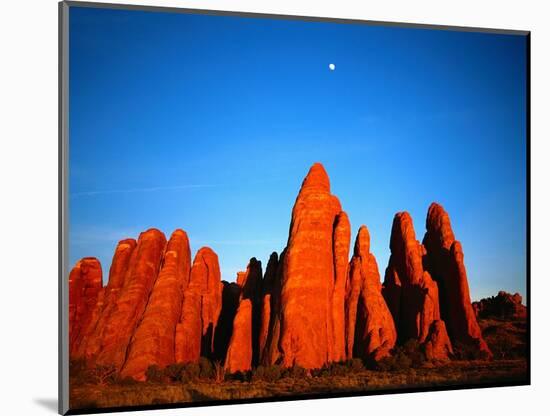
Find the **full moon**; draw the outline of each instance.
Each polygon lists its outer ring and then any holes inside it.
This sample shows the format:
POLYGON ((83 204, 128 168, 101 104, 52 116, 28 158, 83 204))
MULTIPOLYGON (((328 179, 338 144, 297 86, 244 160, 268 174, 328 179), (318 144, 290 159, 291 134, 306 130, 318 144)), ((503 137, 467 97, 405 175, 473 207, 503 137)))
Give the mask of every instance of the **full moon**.
POLYGON ((329 63, 329 69, 332 71, 336 70, 335 69, 335 64, 331 63, 330 65, 329 63))

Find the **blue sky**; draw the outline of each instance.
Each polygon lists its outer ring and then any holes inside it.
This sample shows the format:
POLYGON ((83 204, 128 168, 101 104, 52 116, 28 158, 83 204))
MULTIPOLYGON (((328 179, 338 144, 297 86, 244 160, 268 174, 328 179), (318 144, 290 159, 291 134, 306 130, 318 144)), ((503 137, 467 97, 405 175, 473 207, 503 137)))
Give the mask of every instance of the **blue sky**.
POLYGON ((526 95, 526 38, 516 35, 500 35, 361 25, 70 7, 70 249, 71 263, 86 255, 100 258, 106 278, 116 242, 153 226, 169 236, 176 227, 189 233, 193 253, 205 244, 218 252, 223 278, 232 281, 254 255, 265 265, 272 250, 280 252, 286 243, 292 207, 302 180, 313 162, 323 163, 330 177, 332 189, 350 218, 354 235, 362 223, 371 231, 372 248, 383 276, 389 255, 389 237, 394 213, 405 210, 411 212, 419 241, 423 238, 427 208, 433 200, 442 204, 450 214, 456 237, 462 241, 473 299, 489 296, 501 289, 525 294, 526 276, 526 95))

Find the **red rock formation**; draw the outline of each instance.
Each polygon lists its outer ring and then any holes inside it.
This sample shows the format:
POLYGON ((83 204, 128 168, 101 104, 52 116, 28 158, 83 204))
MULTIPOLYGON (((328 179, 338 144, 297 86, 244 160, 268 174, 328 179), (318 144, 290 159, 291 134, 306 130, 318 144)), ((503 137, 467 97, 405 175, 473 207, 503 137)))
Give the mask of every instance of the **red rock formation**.
POLYGON ((348 276, 348 264, 351 234, 351 228, 348 216, 343 210, 336 217, 334 225, 333 240, 334 269, 335 273, 334 287, 332 299, 333 343, 334 341, 332 361, 342 361, 346 359, 345 335, 345 303, 346 283, 348 276))
MULTIPOLYGON (((267 337, 265 346, 262 352, 261 361, 262 365, 271 365, 280 364, 282 360, 281 351, 279 346, 281 327, 281 285, 284 266, 284 260, 286 256, 286 249, 284 249, 281 254, 277 265, 270 298, 270 307, 271 315, 267 337)), ((269 263, 267 268, 270 268, 269 263)))
POLYGON ((276 291, 277 278, 278 256, 276 252, 273 252, 270 257, 267 265, 265 274, 262 283, 262 301, 260 316, 261 317, 260 324, 258 347, 260 355, 260 362, 264 361, 265 351, 270 329, 272 326, 274 310, 271 303, 275 301, 273 293, 276 291))
POLYGON ((116 308, 117 300, 121 290, 124 285, 132 255, 137 244, 134 239, 126 239, 119 242, 115 250, 111 264, 108 283, 98 301, 92 322, 81 342, 74 354, 75 357, 79 357, 90 358, 95 356, 100 350, 104 330, 111 315, 116 308))
POLYGON ((224 363, 233 329, 233 322, 238 308, 241 291, 241 287, 235 283, 229 283, 225 281, 222 281, 222 307, 216 328, 214 340, 214 360, 224 363))
POLYGON ((175 361, 178 363, 198 362, 201 354, 202 332, 201 305, 201 294, 197 283, 192 279, 183 294, 183 298, 180 323, 176 324, 175 343, 175 361))
POLYGON ((330 193, 329 179, 322 165, 316 162, 311 168, 303 183, 293 209, 289 236, 284 263, 281 297, 281 326, 279 346, 282 354, 282 364, 286 367, 297 365, 307 368, 320 368, 333 357, 334 338, 332 312, 334 284, 335 280, 333 244, 334 240, 334 226, 337 216, 342 210, 337 198, 330 193))
POLYGON ((394 299, 387 299, 389 305, 399 310, 392 310, 392 315, 396 316, 398 335, 402 342, 411 339, 419 339, 421 332, 420 323, 424 300, 424 272, 422 264, 423 248, 416 239, 412 219, 407 212, 400 212, 395 215, 392 227, 390 242, 391 253, 384 283, 385 288, 384 293, 401 293, 397 306, 394 299))
POLYGON ((176 328, 176 362, 196 362, 201 355, 210 358, 214 357, 214 334, 222 307, 221 303, 223 287, 221 280, 218 258, 215 252, 207 247, 203 247, 196 254, 191 270, 189 284, 183 295, 182 311, 180 322, 176 328), (200 333, 197 333, 197 328, 200 328, 200 333))
POLYGON ((93 314, 97 304, 98 298, 102 296, 102 272, 101 265, 98 259, 91 257, 87 257, 78 261, 70 273, 69 280, 69 350, 73 356, 75 351, 77 351, 83 338, 83 334, 86 333, 87 329, 92 323, 93 314))
POLYGON ((252 258, 249 263, 246 272, 238 272, 237 283, 241 288, 241 297, 238 309, 234 320, 232 333, 225 362, 225 367, 228 372, 247 371, 258 364, 259 360, 259 335, 260 325, 262 272, 261 263, 254 258, 252 258))
MULTIPOLYGON (((437 283, 433 280, 429 272, 425 271, 423 265, 423 258, 426 253, 425 248, 416 239, 412 218, 407 212, 400 212, 394 218, 392 228, 390 244, 391 254, 384 283, 384 295, 392 311, 392 315, 396 317, 395 321, 400 342, 404 342, 410 339, 415 339, 421 343, 425 342, 433 329, 437 326, 437 336, 444 345, 446 327, 434 323, 440 320, 439 292, 437 283)), ((445 349, 439 349, 440 354, 445 349)))
POLYGON ((467 344, 476 348, 481 355, 487 358, 493 356, 482 337, 471 303, 469 289, 462 248, 460 242, 456 241, 451 226, 449 217, 441 205, 434 203, 429 207, 426 223, 427 230, 423 242, 426 248, 425 264, 427 269, 439 285, 440 291, 442 317, 445 322, 451 341, 467 344))
POLYGON ((376 259, 370 252, 370 236, 366 227, 362 226, 359 230, 355 245, 353 258, 350 263, 350 270, 348 284, 346 290, 346 350, 348 358, 358 357, 377 361, 389 355, 396 342, 397 336, 392 316, 382 295, 382 287, 376 259))
POLYGON ((242 299, 239 304, 239 307, 233 323, 233 331, 225 362, 225 368, 228 373, 234 373, 240 371, 250 371, 253 357, 252 340, 252 321, 253 307, 251 299, 242 299))
POLYGON ((149 299, 149 296, 157 277, 166 244, 166 239, 163 233, 154 228, 140 234, 137 245, 132 256, 125 281, 112 312, 107 318, 102 335, 99 340, 100 346, 96 359, 97 364, 107 364, 114 365, 119 371, 125 361, 128 345, 137 325, 142 317, 149 299))
POLYGON ((133 336, 128 350, 127 359, 121 372, 122 377, 131 377, 137 380, 145 380, 145 374, 148 367, 152 364, 162 368, 175 362, 175 337, 176 325, 180 320, 183 292, 189 280, 191 257, 188 236, 183 230, 177 229, 172 235, 167 245, 164 255, 162 267, 154 286, 144 314, 133 336))
POLYGON ((432 322, 429 333, 426 338, 424 345, 423 345, 426 357, 429 360, 448 361, 450 356, 453 354, 453 349, 447 333, 444 321, 440 320, 436 320, 432 322))
POLYGON ((527 317, 527 308, 522 303, 522 298, 520 294, 516 293, 513 295, 501 290, 497 296, 493 296, 489 298, 484 298, 477 302, 473 302, 472 305, 477 318, 524 319, 527 317))

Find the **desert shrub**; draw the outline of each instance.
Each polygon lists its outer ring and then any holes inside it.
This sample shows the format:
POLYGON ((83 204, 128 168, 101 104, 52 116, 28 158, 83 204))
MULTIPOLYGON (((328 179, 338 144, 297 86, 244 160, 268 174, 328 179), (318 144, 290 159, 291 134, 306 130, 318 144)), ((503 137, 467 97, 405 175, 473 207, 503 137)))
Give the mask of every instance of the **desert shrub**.
POLYGON ((375 363, 374 369, 381 371, 399 371, 412 368, 418 368, 424 365, 426 361, 426 357, 422 347, 417 339, 410 339, 403 344, 404 345, 396 346, 393 350, 391 356, 384 358, 377 363, 375 363))
POLYGON ((394 349, 394 350, 391 356, 386 357, 382 359, 377 363, 375 368, 380 371, 399 371, 411 368, 413 364, 413 360, 407 356, 407 355, 400 346, 394 349))
POLYGON ((291 378, 295 379, 302 378, 306 377, 308 375, 308 371, 304 368, 300 366, 296 365, 293 366, 285 369, 282 373, 282 377, 287 378, 291 378))
POLYGON ((200 376, 201 370, 199 363, 188 363, 184 365, 180 381, 185 383, 190 382, 197 380, 200 376))
POLYGON ((426 357, 422 347, 419 342, 415 339, 410 339, 403 345, 402 349, 403 353, 411 360, 411 367, 416 368, 420 367, 426 361, 426 357))
POLYGON ((93 379, 91 377, 89 370, 88 371, 86 360, 82 359, 74 359, 69 361, 69 372, 70 382, 73 384, 82 384, 93 383, 93 379))
POLYGON ((182 375, 185 369, 185 364, 180 363, 177 363, 169 365, 163 370, 164 374, 169 381, 174 382, 181 382, 182 380, 182 375))
POLYGON ((337 376, 342 376, 348 374, 348 367, 343 363, 336 362, 338 363, 329 363, 325 364, 322 368, 318 369, 314 369, 311 373, 313 377, 337 376))
POLYGON ((133 386, 138 384, 140 383, 131 377, 126 377, 124 378, 118 378, 116 382, 116 384, 123 386, 133 386))
POLYGON ((81 375, 86 369, 86 362, 84 359, 80 358, 78 359, 74 359, 70 360, 69 365, 69 373, 70 377, 77 377, 81 375))
POLYGON ((88 377, 93 384, 104 386, 104 385, 116 383, 117 379, 117 371, 115 365, 97 365, 87 370, 88 377))
POLYGON ((207 379, 211 379, 215 377, 215 371, 214 366, 210 360, 204 357, 201 357, 199 361, 199 374, 200 378, 207 379))
POLYGON ((221 362, 219 361, 215 361, 214 366, 214 379, 216 383, 220 383, 224 381, 225 379, 225 369, 221 362))
POLYGON ((365 366, 362 359, 357 358, 352 358, 354 359, 347 360, 345 363, 346 369, 347 367, 348 372, 353 373, 357 373, 365 370, 365 366))
POLYGON ((475 345, 458 342, 453 345, 454 358, 458 360, 473 360, 482 359, 483 357, 480 352, 478 348, 477 349, 475 345))
POLYGON ((164 381, 164 372, 156 365, 151 365, 147 368, 146 373, 146 380, 151 383, 160 383, 164 381))
POLYGON ((274 365, 270 366, 259 366, 253 370, 252 375, 252 380, 255 381, 261 380, 269 382, 273 382, 279 380, 282 375, 281 367, 274 365))
POLYGON ((237 371, 237 372, 226 375, 226 378, 231 380, 243 382, 248 382, 251 380, 252 376, 252 372, 250 371, 237 371))
POLYGON ((116 367, 113 365, 101 365, 91 366, 83 359, 78 359, 74 360, 71 360, 69 364, 69 374, 71 383, 78 384, 90 384, 103 385, 112 384, 118 382, 118 377, 116 367))

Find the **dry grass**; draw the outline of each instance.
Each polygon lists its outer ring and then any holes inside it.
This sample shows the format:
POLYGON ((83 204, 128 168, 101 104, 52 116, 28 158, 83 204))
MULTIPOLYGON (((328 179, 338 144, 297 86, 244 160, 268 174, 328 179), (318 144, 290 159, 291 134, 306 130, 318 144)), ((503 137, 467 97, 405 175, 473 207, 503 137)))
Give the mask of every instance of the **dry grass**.
POLYGON ((433 367, 428 364, 421 368, 389 372, 365 370, 357 373, 340 376, 330 376, 291 378, 283 378, 274 382, 258 381, 247 382, 231 381, 217 383, 210 380, 168 384, 140 383, 132 385, 111 385, 107 386, 87 385, 72 386, 70 396, 72 409, 151 405, 168 403, 205 402, 220 400, 254 399, 329 393, 344 393, 428 387, 450 386, 464 384, 521 383, 526 382, 527 366, 523 358, 513 360, 497 360, 489 362, 477 361, 454 361, 444 366, 433 367))

